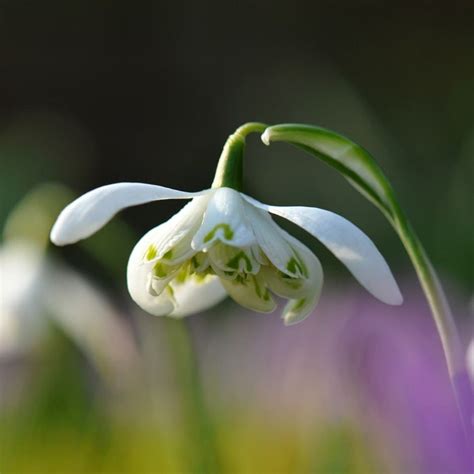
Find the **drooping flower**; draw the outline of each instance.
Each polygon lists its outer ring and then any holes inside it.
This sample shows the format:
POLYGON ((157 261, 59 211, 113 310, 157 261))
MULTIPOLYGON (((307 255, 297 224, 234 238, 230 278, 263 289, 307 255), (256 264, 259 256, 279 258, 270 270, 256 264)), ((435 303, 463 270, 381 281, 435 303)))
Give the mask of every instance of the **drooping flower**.
POLYGON ((78 272, 49 255, 45 246, 57 204, 68 199, 70 193, 55 184, 44 184, 30 191, 15 207, 9 215, 2 233, 3 240, 0 245, 0 361, 10 359, 21 358, 45 344, 53 328, 59 328, 62 333, 79 347, 98 370, 110 383, 124 380, 124 367, 129 368, 136 363, 136 346, 123 319, 114 306, 94 285, 78 272), (111 336, 117 341, 116 345, 103 344, 111 336))
MULTIPOLYGON (((228 138, 219 161, 212 188, 199 192, 190 193, 155 185, 139 183, 120 183, 104 186, 87 193, 66 207, 59 216, 51 232, 51 240, 58 245, 66 245, 88 237, 105 225, 115 214, 124 208, 159 200, 174 199, 192 199, 179 212, 166 222, 149 231, 136 245, 130 257, 127 271, 128 289, 133 300, 146 311, 154 315, 181 317, 207 309, 220 301, 228 294, 243 306, 259 312, 271 312, 277 307, 273 294, 289 300, 283 311, 284 324, 292 324, 302 320, 312 311, 318 302, 323 282, 323 273, 319 260, 308 248, 281 228, 272 220, 270 213, 280 216, 296 224, 321 241, 351 272, 366 289, 382 301, 389 304, 401 304, 402 296, 386 262, 370 239, 360 230, 345 219, 329 211, 316 208, 267 206, 242 193, 242 162, 246 134, 266 128, 263 124, 251 123, 239 128, 228 138)), ((268 142, 264 133, 261 140, 268 142)))
POLYGON ((101 187, 87 193, 66 207, 60 215, 51 232, 51 240, 58 245, 70 244, 89 236, 101 228, 121 209, 153 201, 169 199, 193 199, 168 221, 150 230, 135 246, 129 260, 127 274, 129 292, 134 301, 152 315, 182 317, 208 308, 219 302, 228 294, 242 306, 261 312, 272 312, 276 306, 273 294, 289 300, 282 315, 286 324, 292 324, 305 318, 317 305, 323 281, 323 274, 319 260, 308 248, 277 225, 269 213, 281 216, 295 223, 317 238, 343 262, 359 282, 376 297, 388 304, 400 304, 403 299, 387 264, 370 239, 360 230, 345 219, 331 212, 316 208, 267 206, 231 188, 222 187, 195 193, 189 193, 149 184, 135 183, 119 183, 101 187))

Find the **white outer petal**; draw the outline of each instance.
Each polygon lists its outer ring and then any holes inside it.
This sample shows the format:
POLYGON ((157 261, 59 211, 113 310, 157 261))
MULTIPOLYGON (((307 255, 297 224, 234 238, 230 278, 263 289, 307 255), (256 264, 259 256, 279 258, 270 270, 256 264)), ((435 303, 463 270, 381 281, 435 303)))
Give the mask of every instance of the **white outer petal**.
POLYGON ((290 274, 287 268, 288 262, 294 257, 294 253, 285 236, 286 234, 273 220, 268 212, 257 208, 249 203, 245 203, 246 210, 248 218, 256 237, 259 246, 269 260, 277 269, 286 274, 290 274))
POLYGON ((44 304, 43 277, 48 267, 42 247, 25 240, 9 240, 0 246, 0 357, 4 355, 19 353, 29 350, 42 336, 47 328, 46 320, 43 316, 44 304))
POLYGON ((215 276, 208 276, 204 282, 197 282, 195 278, 189 278, 186 282, 179 284, 171 283, 174 290, 174 298, 176 302, 175 310, 168 316, 179 318, 203 311, 217 304, 227 297, 227 293, 221 283, 219 278, 215 276))
POLYGON ((245 204, 240 193, 232 189, 223 187, 215 190, 208 204, 204 217, 203 223, 193 239, 192 247, 197 250, 208 249, 217 239, 228 245, 236 247, 248 247, 256 243, 256 239, 251 227, 247 221, 245 210, 245 204), (224 225, 229 227, 232 231, 232 238, 227 238, 225 230, 217 226, 224 225), (213 231, 212 238, 209 237, 213 231))
POLYGON ((203 191, 195 193, 190 193, 155 185, 140 183, 117 183, 97 188, 81 196, 66 207, 60 214, 51 231, 51 241, 57 245, 67 245, 88 237, 100 229, 117 213, 125 208, 158 200, 175 199, 186 199, 196 197, 204 194, 208 191, 203 191))
POLYGON ((155 234, 152 243, 156 247, 157 253, 156 259, 160 259, 169 250, 173 248, 180 251, 170 259, 174 263, 183 261, 189 257, 189 255, 195 253, 191 246, 191 241, 202 222, 204 212, 209 198, 209 194, 195 198, 181 209, 160 227, 160 231, 155 234))
POLYGON ((374 244, 360 229, 344 218, 332 212, 316 208, 304 207, 282 207, 265 205, 245 195, 246 200, 258 207, 280 216, 296 224, 318 239, 344 264, 358 281, 373 295, 387 304, 398 305, 403 302, 403 298, 387 263, 374 244))
POLYGON ((41 247, 27 240, 9 240, 0 246, 0 316, 4 311, 15 311, 28 301, 32 302, 32 297, 35 293, 34 288, 40 279, 44 269, 44 254, 41 247))
POLYGON ((166 230, 166 222, 152 229, 143 236, 135 246, 129 258, 127 269, 127 283, 129 292, 131 297, 142 309, 151 314, 157 316, 163 316, 168 314, 175 308, 170 298, 164 293, 158 296, 154 296, 148 292, 148 280, 150 276, 151 269, 151 265, 143 263, 143 257, 147 249, 152 242, 160 237, 166 230))

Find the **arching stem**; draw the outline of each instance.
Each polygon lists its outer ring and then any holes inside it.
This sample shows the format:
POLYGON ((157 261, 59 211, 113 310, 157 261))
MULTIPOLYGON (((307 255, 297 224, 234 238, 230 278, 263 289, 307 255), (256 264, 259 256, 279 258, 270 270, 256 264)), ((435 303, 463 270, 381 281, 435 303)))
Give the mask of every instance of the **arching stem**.
POLYGON ((396 207, 395 220, 391 220, 394 227, 405 248, 414 267, 423 290, 429 304, 436 327, 441 341, 452 386, 456 401, 467 437, 468 442, 472 442, 473 438, 472 428, 473 396, 468 375, 465 366, 464 353, 457 328, 444 292, 438 277, 418 237, 400 207, 396 207))
POLYGON ((329 164, 342 174, 355 188, 380 209, 395 229, 410 258, 430 307, 441 341, 455 397, 467 435, 468 441, 472 440, 472 391, 465 367, 464 354, 456 325, 437 275, 418 237, 407 219, 396 198, 391 185, 370 154, 357 144, 334 132, 317 127, 299 124, 281 124, 268 127, 262 123, 247 123, 238 128, 235 133, 229 136, 221 155, 212 187, 229 187, 242 192, 243 153, 247 134, 255 132, 262 133, 262 141, 267 145, 274 141, 284 141, 298 147, 329 164))
POLYGON ((455 397, 466 433, 468 442, 472 442, 472 412, 473 396, 464 361, 464 353, 456 325, 437 275, 416 234, 401 208, 390 183, 369 152, 347 138, 337 133, 320 127, 302 124, 279 124, 267 128, 262 136, 262 141, 268 145, 272 142, 281 141, 294 145, 321 160, 341 173, 346 179, 353 186, 382 212, 397 232, 410 258, 430 307, 441 341, 455 397))
POLYGON ((247 135, 251 133, 263 133, 267 127, 264 123, 250 122, 239 127, 227 140, 223 148, 218 164, 214 180, 212 184, 212 188, 227 187, 234 189, 238 191, 242 191, 243 172, 243 155, 245 148, 245 140, 247 135))

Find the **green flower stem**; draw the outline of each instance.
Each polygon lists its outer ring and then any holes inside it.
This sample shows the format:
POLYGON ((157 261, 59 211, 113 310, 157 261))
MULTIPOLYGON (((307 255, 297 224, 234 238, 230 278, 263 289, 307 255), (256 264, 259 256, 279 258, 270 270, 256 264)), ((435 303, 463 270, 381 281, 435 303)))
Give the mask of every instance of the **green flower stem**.
POLYGON ((406 250, 416 271, 419 280, 429 304, 441 341, 454 394, 469 443, 472 442, 472 391, 465 366, 464 353, 456 325, 444 292, 438 277, 418 237, 409 222, 399 207, 395 219, 392 223, 406 250))
POLYGON ((245 148, 245 138, 250 133, 263 133, 268 126, 262 123, 251 122, 243 125, 236 130, 227 140, 220 156, 214 180, 212 184, 212 188, 227 187, 234 189, 238 191, 242 191, 243 171, 243 155, 245 148))
POLYGON ((437 275, 416 234, 398 203, 391 185, 371 155, 365 149, 348 139, 332 131, 318 127, 300 124, 279 124, 266 129, 261 139, 268 145, 275 141, 282 141, 294 145, 328 164, 344 176, 351 185, 381 210, 397 232, 413 264, 431 310, 442 344, 455 396, 469 441, 472 436, 472 391, 465 366, 464 353, 452 314, 437 275))
POLYGON ((465 368, 464 355, 455 323, 441 285, 434 269, 416 234, 398 203, 391 185, 371 155, 359 145, 336 133, 319 127, 300 124, 280 124, 269 127, 261 123, 248 123, 238 128, 227 140, 220 158, 212 187, 229 187, 242 192, 242 169, 246 135, 254 132, 263 133, 262 139, 267 146, 273 141, 284 141, 300 148, 333 167, 345 177, 356 189, 381 210, 397 232, 413 264, 431 310, 442 344, 457 404, 467 433, 471 434, 472 394, 465 368))
POLYGON ((448 370, 452 378, 460 371, 464 369, 464 359, 459 336, 456 327, 451 311, 437 275, 418 237, 408 221, 400 210, 393 225, 399 236, 415 268, 419 280, 431 309, 440 337, 445 354, 448 370))
POLYGON ((187 436, 186 451, 189 455, 190 464, 185 472, 206 474, 220 472, 219 465, 219 460, 212 420, 206 407, 193 340, 188 320, 167 320, 167 337, 173 357, 176 363, 176 369, 183 399, 184 420, 187 436))

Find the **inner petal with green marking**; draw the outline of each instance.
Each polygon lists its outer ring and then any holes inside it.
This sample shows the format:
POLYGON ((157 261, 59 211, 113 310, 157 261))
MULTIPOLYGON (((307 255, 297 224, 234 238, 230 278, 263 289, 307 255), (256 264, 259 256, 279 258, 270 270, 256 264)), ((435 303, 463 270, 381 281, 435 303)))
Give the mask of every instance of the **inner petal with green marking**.
POLYGON ((221 223, 219 224, 218 224, 210 231, 205 235, 203 240, 205 244, 206 243, 210 242, 215 236, 217 231, 218 233, 220 230, 222 234, 226 240, 232 240, 234 236, 234 232, 230 225, 226 223, 221 223))
POLYGON ((269 291, 263 278, 260 274, 256 275, 246 274, 248 275, 241 275, 233 280, 223 279, 221 280, 224 287, 232 298, 241 305, 252 310, 260 312, 271 312, 276 308, 276 304, 269 291))
POLYGON ((244 215, 238 213, 240 196, 232 190, 233 208, 231 213, 222 200, 214 202, 214 213, 207 211, 201 219, 195 219, 195 225, 192 231, 173 228, 174 232, 169 234, 169 241, 162 237, 160 241, 149 245, 143 256, 143 265, 148 265, 150 269, 148 291, 153 296, 162 294, 172 300, 173 290, 188 283, 199 284, 218 277, 222 285, 231 297, 242 306, 260 312, 272 312, 276 306, 272 294, 285 298, 288 302, 285 312, 285 323, 289 317, 292 321, 311 310, 316 299, 322 279, 319 270, 315 271, 318 265, 316 257, 303 245, 279 227, 266 212, 245 207, 248 212, 244 215), (226 217, 227 221, 223 223, 222 216, 226 217))
POLYGON ((259 271, 261 265, 255 258, 250 248, 240 248, 227 245, 217 241, 208 251, 211 266, 220 277, 233 279, 236 275, 257 274, 259 271))

